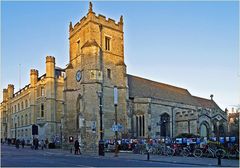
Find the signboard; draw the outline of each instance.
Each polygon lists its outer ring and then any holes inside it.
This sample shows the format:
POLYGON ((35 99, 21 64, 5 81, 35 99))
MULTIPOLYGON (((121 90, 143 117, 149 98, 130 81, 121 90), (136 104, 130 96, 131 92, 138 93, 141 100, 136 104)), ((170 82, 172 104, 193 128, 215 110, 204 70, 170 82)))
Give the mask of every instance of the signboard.
POLYGON ((187 138, 183 138, 182 141, 183 144, 186 144, 187 142, 187 138))
POLYGON ((236 141, 236 137, 230 137, 230 141, 231 143, 235 143, 236 141))
POLYGON ((226 137, 226 142, 229 142, 229 137, 226 137))
POLYGON ((223 145, 224 141, 224 137, 220 137, 219 139, 220 143, 222 143, 223 145))
POLYGON ((182 144, 182 138, 176 138, 176 143, 178 144, 182 144))
POLYGON ((118 125, 112 125, 112 131, 115 131, 113 132, 117 131, 121 131, 123 128, 124 127, 120 124, 116 124, 118 125))
POLYGON ((201 140, 201 138, 197 138, 196 140, 196 144, 200 144, 201 140))
POLYGON ((96 122, 94 121, 92 121, 92 127, 91 125, 92 131, 94 134, 96 131, 96 122))
POLYGON ((114 105, 117 105, 118 103, 118 90, 116 86, 114 88, 114 105))

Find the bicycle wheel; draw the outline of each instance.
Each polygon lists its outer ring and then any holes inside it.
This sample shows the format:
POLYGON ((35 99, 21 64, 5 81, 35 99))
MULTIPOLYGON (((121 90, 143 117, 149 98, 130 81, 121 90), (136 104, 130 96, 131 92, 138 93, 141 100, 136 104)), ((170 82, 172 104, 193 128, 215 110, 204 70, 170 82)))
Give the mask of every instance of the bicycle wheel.
POLYGON ((226 152, 222 149, 217 149, 215 152, 215 156, 217 157, 224 158, 226 154, 226 152))
POLYGON ((174 150, 170 148, 168 150, 167 148, 166 155, 169 156, 173 156, 174 152, 174 150))
POLYGON ((182 150, 183 149, 178 149, 176 153, 176 156, 181 156, 182 150))
POLYGON ((202 151, 201 149, 195 149, 193 153, 194 157, 201 157, 203 152, 202 151))
POLYGON ((207 150, 206 153, 207 158, 208 157, 212 157, 213 159, 214 155, 214 152, 210 150, 207 150))
POLYGON ((186 149, 183 149, 181 153, 182 156, 187 157, 188 156, 190 152, 186 149))

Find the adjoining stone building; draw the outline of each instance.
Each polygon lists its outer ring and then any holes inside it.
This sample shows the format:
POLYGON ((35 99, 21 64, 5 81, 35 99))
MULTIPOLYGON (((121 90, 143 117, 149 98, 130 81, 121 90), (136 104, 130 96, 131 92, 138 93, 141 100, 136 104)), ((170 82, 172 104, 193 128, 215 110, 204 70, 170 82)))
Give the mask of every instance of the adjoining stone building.
POLYGON ((239 122, 240 112, 240 108, 234 109, 233 107, 232 109, 228 111, 228 136, 235 136, 239 138, 239 122))
POLYGON ((210 100, 193 96, 185 89, 153 81, 130 75, 128 75, 129 101, 129 106, 130 106, 128 115, 131 119, 131 136, 139 138, 147 138, 149 134, 150 138, 171 137, 175 137, 182 133, 189 133, 205 137, 216 136, 225 134, 227 126, 226 117, 226 112, 222 111, 212 98, 210 100), (219 128, 220 133, 216 128, 219 128))
POLYGON ((2 131, 2 137, 14 137, 14 126, 11 124, 16 123, 15 117, 27 115, 32 121, 18 128, 21 134, 21 129, 28 129, 28 136, 31 128, 31 124, 38 124, 44 131, 42 137, 52 139, 60 135, 64 146, 72 145, 69 141, 69 137, 72 136, 80 141, 83 146, 83 151, 97 151, 101 133, 104 139, 114 139, 115 137, 112 127, 115 123, 115 111, 113 93, 114 86, 118 88, 117 123, 121 124, 123 128, 119 133, 119 138, 147 138, 174 137, 182 133, 189 133, 196 134, 206 137, 224 135, 227 129, 227 116, 226 112, 222 111, 214 101, 212 96, 208 99, 192 96, 187 89, 153 81, 127 74, 124 59, 124 42, 123 19, 122 15, 117 23, 112 19, 108 19, 104 16, 94 14, 91 2, 89 8, 87 15, 74 25, 70 22, 69 29, 69 62, 65 70, 54 67, 54 57, 47 57, 46 74, 41 77, 37 77, 37 71, 31 70, 31 83, 26 88, 14 94, 10 85, 9 89, 4 91, 4 99, 1 105, 2 127, 6 131, 2 131), (26 99, 29 107, 24 111, 14 109, 26 99), (41 105, 44 104, 44 117, 41 117, 41 105), (41 88, 45 89, 44 95, 38 94, 41 88), (102 121, 103 131, 100 131, 101 120, 102 121), (102 109, 102 119, 100 113, 100 109, 102 109), (5 122, 7 117, 9 122, 5 122))
POLYGON ((38 139, 44 139, 48 138, 50 142, 54 142, 57 138, 60 139, 61 123, 61 117, 63 110, 63 98, 64 76, 64 70, 55 66, 55 58, 51 56, 46 56, 46 73, 39 77, 38 70, 31 68, 30 75, 30 84, 26 85, 25 87, 14 93, 14 85, 9 84, 7 89, 3 89, 3 101, 0 106, 1 118, 1 138, 21 139, 25 139, 29 143, 33 140, 32 131, 32 125, 35 124, 38 126, 38 139))

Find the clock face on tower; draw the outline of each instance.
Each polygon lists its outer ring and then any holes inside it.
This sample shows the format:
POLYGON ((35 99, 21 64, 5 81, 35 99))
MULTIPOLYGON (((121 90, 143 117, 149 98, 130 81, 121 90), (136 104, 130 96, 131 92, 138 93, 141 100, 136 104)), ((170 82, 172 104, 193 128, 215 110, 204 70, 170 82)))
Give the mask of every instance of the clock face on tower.
POLYGON ((79 69, 76 73, 76 79, 78 83, 81 79, 81 71, 79 69))

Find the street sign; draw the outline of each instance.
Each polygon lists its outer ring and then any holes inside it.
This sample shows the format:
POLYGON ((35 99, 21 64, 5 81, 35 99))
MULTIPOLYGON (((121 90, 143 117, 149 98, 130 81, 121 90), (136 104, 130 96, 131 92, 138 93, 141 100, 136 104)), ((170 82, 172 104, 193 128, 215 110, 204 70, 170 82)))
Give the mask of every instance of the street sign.
POLYGON ((115 131, 113 132, 117 131, 121 131, 123 128, 124 127, 120 124, 116 124, 118 125, 112 125, 112 131, 115 131))

